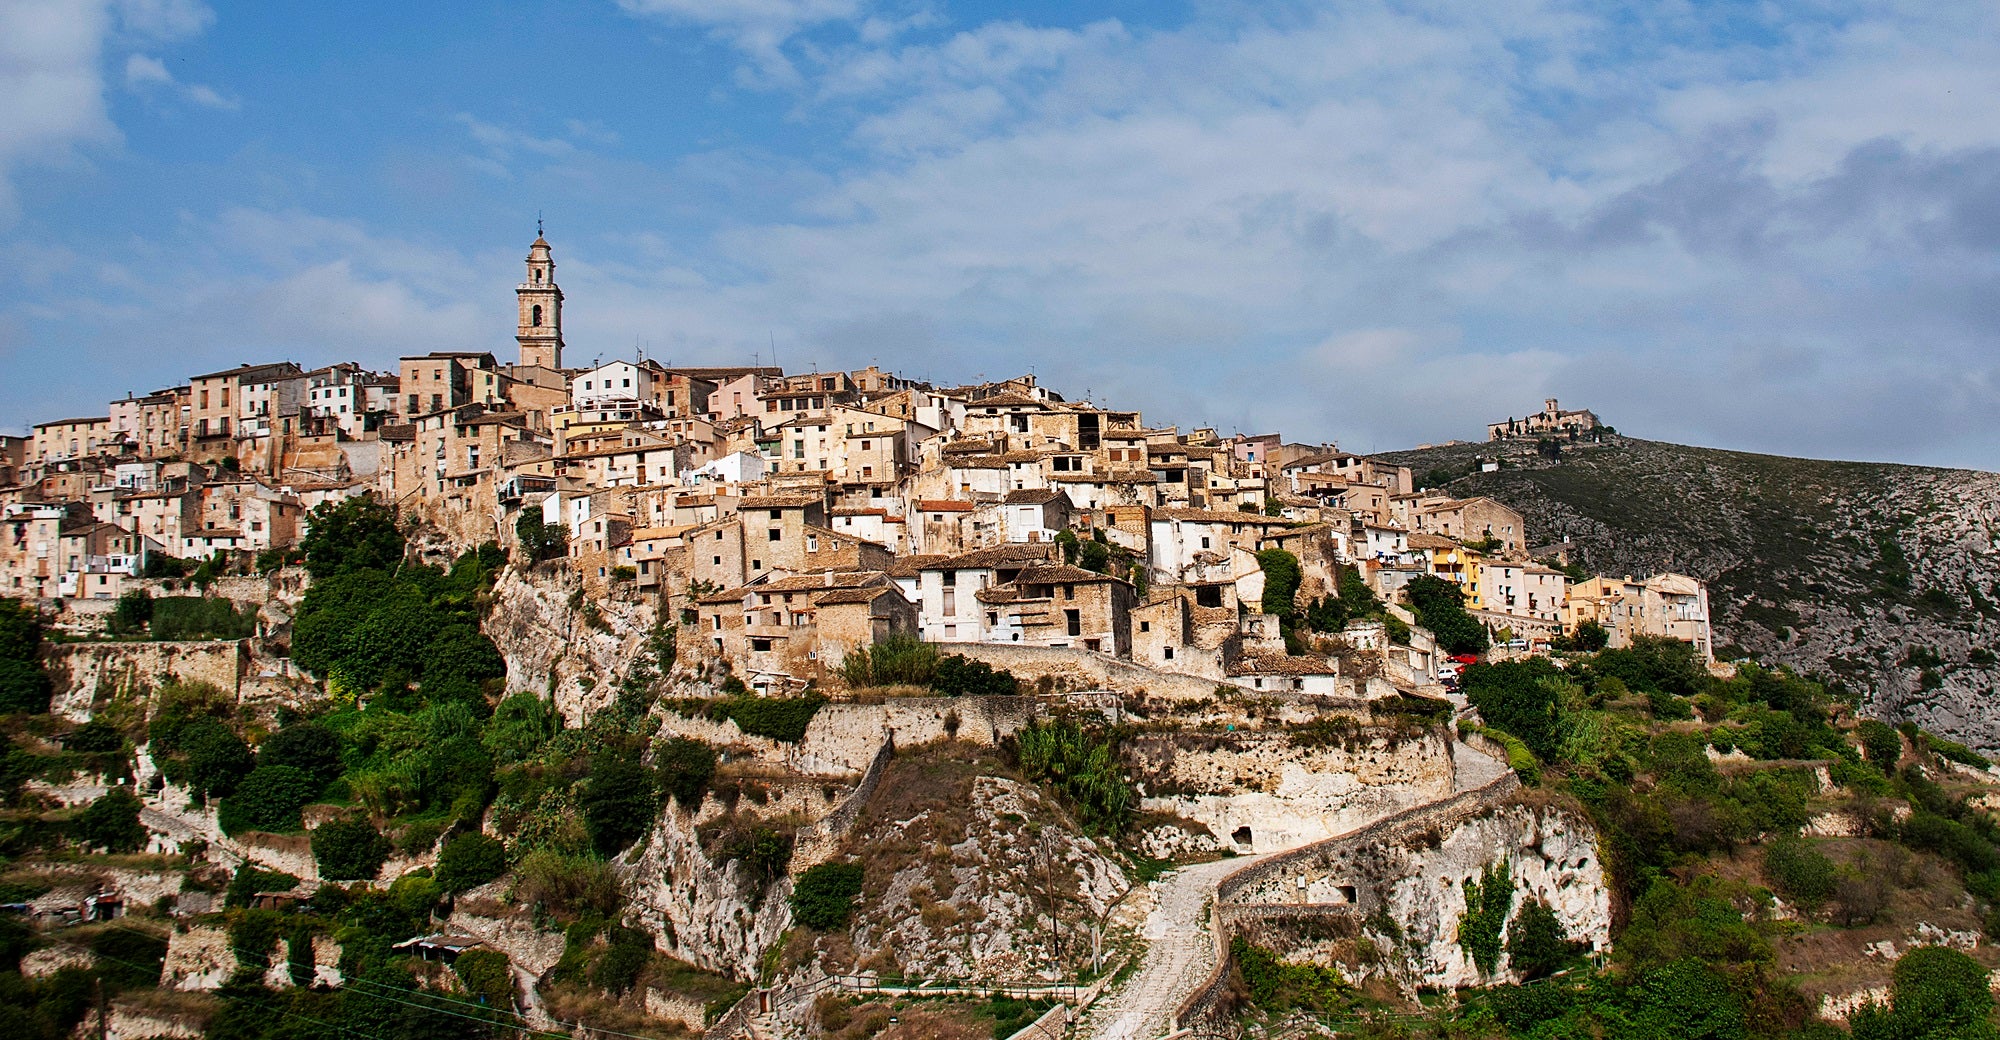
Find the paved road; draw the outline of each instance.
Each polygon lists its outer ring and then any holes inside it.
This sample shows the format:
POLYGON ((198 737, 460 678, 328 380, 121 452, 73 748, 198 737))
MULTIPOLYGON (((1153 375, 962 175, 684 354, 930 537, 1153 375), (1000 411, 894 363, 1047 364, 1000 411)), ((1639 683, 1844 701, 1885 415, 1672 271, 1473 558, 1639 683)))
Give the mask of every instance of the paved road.
MULTIPOLYGON (((1216 957, 1205 910, 1219 879, 1253 860, 1239 857, 1179 869, 1163 877, 1142 933, 1149 943, 1139 970, 1114 993, 1101 1000, 1086 1012, 1082 1033, 1098 1040, 1152 1040, 1167 1033, 1173 1012, 1211 972, 1216 957)), ((1472 790, 1508 771, 1503 764, 1454 740, 1454 793, 1472 790)))
POLYGON ((1151 1040, 1166 1033, 1172 1014, 1214 968, 1214 948, 1204 911, 1217 882, 1225 875, 1253 860, 1239 857, 1177 869, 1162 878, 1155 892, 1155 901, 1142 933, 1148 944, 1141 967, 1124 985, 1089 1009, 1084 1026, 1087 1035, 1103 1040, 1151 1040))

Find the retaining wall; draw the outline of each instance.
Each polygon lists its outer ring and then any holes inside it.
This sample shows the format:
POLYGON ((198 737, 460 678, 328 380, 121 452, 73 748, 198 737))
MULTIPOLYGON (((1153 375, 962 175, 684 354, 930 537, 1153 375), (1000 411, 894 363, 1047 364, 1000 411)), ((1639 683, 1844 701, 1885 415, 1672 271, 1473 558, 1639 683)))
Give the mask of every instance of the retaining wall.
POLYGON ((116 696, 138 696, 168 681, 209 682, 233 696, 239 694, 250 663, 248 641, 220 641, 77 643, 51 645, 43 655, 55 688, 50 711, 73 722, 87 721, 94 710, 116 696))

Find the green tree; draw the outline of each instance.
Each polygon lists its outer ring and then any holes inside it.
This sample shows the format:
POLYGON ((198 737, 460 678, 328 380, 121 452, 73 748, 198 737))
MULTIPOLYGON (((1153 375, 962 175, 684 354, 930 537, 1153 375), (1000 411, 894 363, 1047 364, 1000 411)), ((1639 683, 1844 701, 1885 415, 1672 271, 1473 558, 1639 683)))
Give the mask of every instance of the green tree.
POLYGON ((449 892, 462 892, 494 880, 506 872, 507 864, 505 845, 498 840, 476 831, 469 831, 455 835, 446 842, 439 856, 434 878, 449 892))
POLYGON ((517 540, 522 552, 531 564, 562 557, 567 554, 567 527, 562 524, 545 524, 538 510, 531 509, 523 511, 517 520, 515 528, 517 540))
POLYGON ((1404 593, 1417 617, 1417 623, 1432 631, 1441 647, 1451 654, 1475 654, 1485 650, 1489 641, 1484 626, 1466 611, 1463 604, 1463 593, 1455 583, 1430 575, 1419 575, 1405 586, 1404 593))
POLYGON ((1015 750, 1024 774, 1031 780, 1053 787, 1074 807, 1086 829, 1098 833, 1117 833, 1128 821, 1135 799, 1131 786, 1120 765, 1112 735, 1089 732, 1072 719, 1038 720, 1015 733, 1015 750))
POLYGON ((1289 617, 1296 609, 1296 595, 1302 581, 1302 570, 1297 557, 1288 550, 1273 548, 1260 551, 1256 554, 1257 562, 1266 577, 1260 608, 1267 614, 1282 617, 1289 617))
POLYGON ((810 868, 800 875, 789 901, 795 922, 815 930, 824 931, 845 927, 862 888, 864 871, 860 864, 842 863, 823 863, 810 868))
POLYGON ((1914 949, 1901 956, 1893 970, 1890 1008, 1864 1007, 1850 1020, 1854 1040, 1991 1040, 2000 1034, 1991 1022, 1994 1003, 1985 968, 1963 952, 1932 946, 1914 949))
POLYGON ((661 743, 655 754, 655 768, 660 792, 684 807, 691 809, 699 807, 716 767, 717 757, 714 748, 702 741, 683 737, 675 737, 661 743))
POLYGON ((1108 572, 1110 557, 1110 551, 1106 544, 1095 540, 1080 544, 1077 563, 1085 569, 1100 573, 1108 572))
POLYGON ((1531 898, 1522 904, 1509 926, 1505 947, 1511 968, 1527 981, 1545 977, 1564 967, 1574 957, 1576 945, 1569 940, 1559 919, 1544 900, 1531 898))
POLYGON ((1557 755, 1561 743, 1559 691, 1563 680, 1561 672, 1544 658, 1535 657, 1492 664, 1473 664, 1462 672, 1461 685, 1470 703, 1477 708, 1485 722, 1518 738, 1536 754, 1547 760, 1557 755))
POLYGON ((659 804, 652 775, 642 767, 634 755, 621 752, 602 752, 592 758, 590 774, 581 799, 587 829, 596 850, 605 857, 616 856, 651 828, 659 804))
POLYGON ((322 784, 330 783, 343 773, 342 749, 339 737, 324 725, 310 720, 295 722, 280 729, 264 742, 258 750, 257 760, 260 765, 287 765, 301 770, 322 784))
POLYGON ((331 880, 371 880, 378 874, 390 851, 389 842, 371 822, 363 816, 352 815, 325 822, 312 831, 310 844, 322 876, 331 880))
POLYGON ((1868 760, 1887 773, 1893 773, 1903 751, 1902 739, 1894 727, 1876 719, 1862 719, 1857 726, 1857 733, 1868 760))
POLYGON ((132 635, 142 631, 151 620, 153 611, 153 598, 146 589, 137 589, 121 595, 108 622, 109 631, 118 635, 132 635))
POLYGON ((309 775, 292 766, 262 766, 248 774, 231 793, 223 797, 218 811, 218 822, 225 833, 232 835, 247 831, 294 831, 301 827, 301 810, 316 798, 322 786, 309 775))
POLYGON ((138 851, 144 845, 147 831, 138 820, 142 806, 140 800, 123 786, 112 789, 89 805, 72 823, 72 834, 80 844, 114 853, 129 853, 138 851))
POLYGON ((308 570, 316 580, 358 570, 391 570, 401 562, 405 549, 405 539, 398 527, 395 510, 364 494, 336 502, 326 502, 314 508, 307 516, 308 530, 300 542, 308 570))
POLYGON ((43 624, 39 613, 24 601, 0 598, 0 713, 45 713, 48 709, 52 694, 52 685, 39 660, 43 636, 43 624))
POLYGON ((1065 563, 1074 564, 1079 556, 1081 544, 1076 534, 1072 530, 1064 529, 1056 535, 1055 540, 1060 548, 1065 563))

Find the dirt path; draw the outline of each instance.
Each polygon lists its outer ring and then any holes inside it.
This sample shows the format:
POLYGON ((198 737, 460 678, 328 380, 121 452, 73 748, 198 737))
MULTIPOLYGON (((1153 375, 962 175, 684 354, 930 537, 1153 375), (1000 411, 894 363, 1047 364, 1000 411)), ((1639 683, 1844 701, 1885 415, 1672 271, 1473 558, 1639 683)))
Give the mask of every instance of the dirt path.
POLYGON ((1142 933, 1148 944, 1140 969, 1115 992, 1101 1000, 1087 1012, 1080 1033, 1103 1040, 1150 1040, 1166 1033, 1173 1012, 1213 970, 1215 954, 1206 909, 1219 879, 1254 860, 1239 857, 1177 869, 1162 877, 1142 933))

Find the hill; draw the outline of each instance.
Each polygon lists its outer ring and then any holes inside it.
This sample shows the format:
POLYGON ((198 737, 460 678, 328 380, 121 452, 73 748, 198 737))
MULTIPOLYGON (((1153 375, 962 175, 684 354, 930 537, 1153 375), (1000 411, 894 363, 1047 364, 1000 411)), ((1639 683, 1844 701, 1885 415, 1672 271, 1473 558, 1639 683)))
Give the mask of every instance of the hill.
POLYGON ((1462 496, 1488 495, 1523 512, 1535 545, 1571 542, 1570 558, 1593 572, 1617 575, 1676 570, 1709 581, 1718 647, 1823 676, 1852 690, 1869 713, 1914 722, 1987 750, 2000 749, 2000 716, 1988 703, 2000 675, 1995 656, 2000 627, 2000 474, 1902 465, 1808 460, 1679 445, 1615 436, 1600 445, 1568 447, 1554 460, 1540 458, 1533 443, 1459 444, 1386 454, 1385 459, 1414 467, 1420 481, 1462 496), (1478 473, 1476 458, 1492 456, 1498 446, 1504 463, 1498 472, 1478 473))

